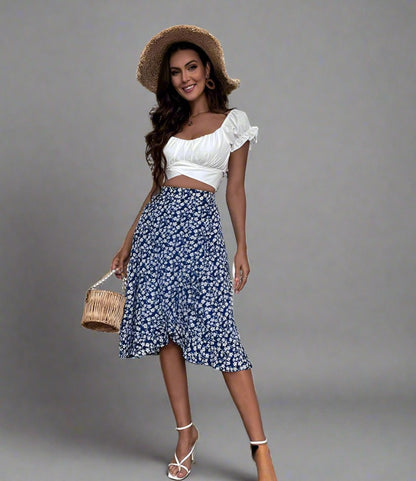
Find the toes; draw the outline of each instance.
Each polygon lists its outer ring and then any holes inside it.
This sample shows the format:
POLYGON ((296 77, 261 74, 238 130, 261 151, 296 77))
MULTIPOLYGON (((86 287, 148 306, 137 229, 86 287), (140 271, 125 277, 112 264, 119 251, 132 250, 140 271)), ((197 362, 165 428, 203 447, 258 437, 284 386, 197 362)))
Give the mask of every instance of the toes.
POLYGON ((185 476, 186 472, 186 470, 182 469, 181 471, 178 467, 172 466, 169 468, 169 472, 173 475, 177 477, 182 478, 185 476))
POLYGON ((169 472, 174 476, 179 478, 183 478, 184 476, 184 470, 179 470, 179 468, 175 467, 171 466, 173 467, 170 467, 169 472))

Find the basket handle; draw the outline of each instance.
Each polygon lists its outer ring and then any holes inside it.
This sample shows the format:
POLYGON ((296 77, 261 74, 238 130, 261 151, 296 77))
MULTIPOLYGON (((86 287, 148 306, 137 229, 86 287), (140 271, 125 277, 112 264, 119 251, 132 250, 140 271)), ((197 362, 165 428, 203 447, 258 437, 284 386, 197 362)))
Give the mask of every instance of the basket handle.
MULTIPOLYGON (((101 285, 103 283, 109 278, 116 272, 116 269, 114 269, 105 274, 104 276, 88 289, 94 289, 101 285)), ((122 280, 122 291, 123 295, 125 295, 126 287, 126 277, 123 277, 122 280)))

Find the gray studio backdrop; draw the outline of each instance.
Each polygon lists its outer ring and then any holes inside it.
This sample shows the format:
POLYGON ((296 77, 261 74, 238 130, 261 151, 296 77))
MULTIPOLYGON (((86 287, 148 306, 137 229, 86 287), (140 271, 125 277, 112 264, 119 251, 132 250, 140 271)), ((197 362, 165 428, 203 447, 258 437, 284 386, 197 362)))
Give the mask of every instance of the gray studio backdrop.
MULTIPOLYGON (((169 25, 193 22, 210 30, 223 42, 229 76, 241 79, 241 87, 230 96, 230 104, 246 111, 253 125, 259 125, 259 143, 251 150, 247 172, 248 240, 252 272, 247 288, 235 298, 236 317, 244 343, 254 365, 255 379, 269 427, 287 404, 342 402, 357 399, 389 399, 415 406, 416 169, 416 60, 416 2, 398 0, 304 1, 175 1, 145 2, 125 0, 116 1, 1 1, 0 14, 1 121, 0 232, 2 272, 0 283, 2 334, 0 338, 1 406, 0 434, 4 440, 35 444, 43 441, 124 444, 141 439, 156 442, 154 430, 169 430, 173 426, 156 357, 140 360, 118 360, 117 336, 89 332, 79 327, 85 289, 106 272, 150 186, 150 173, 144 159, 144 137, 150 126, 147 114, 155 100, 134 78, 138 54, 151 36, 169 25)), ((195 416, 201 418, 212 403, 230 403, 219 375, 208 367, 189 367, 195 416)), ((224 197, 224 184, 217 195, 230 257, 235 247, 224 197)), ((237 417, 229 429, 239 429, 237 417)))

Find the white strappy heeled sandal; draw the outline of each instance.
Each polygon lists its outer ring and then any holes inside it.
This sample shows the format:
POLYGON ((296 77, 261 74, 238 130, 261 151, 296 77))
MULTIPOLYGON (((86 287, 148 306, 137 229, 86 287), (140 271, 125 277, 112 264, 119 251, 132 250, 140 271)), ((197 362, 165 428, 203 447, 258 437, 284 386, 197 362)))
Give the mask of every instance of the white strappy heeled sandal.
POLYGON ((191 460, 191 464, 195 462, 194 453, 196 444, 199 438, 199 432, 196 426, 195 427, 192 421, 189 425, 182 427, 176 427, 176 431, 181 431, 189 428, 194 426, 197 431, 198 436, 189 453, 180 461, 179 461, 175 451, 174 457, 176 462, 168 463, 168 468, 174 466, 179 468, 179 473, 183 468, 186 472, 185 476, 180 477, 174 475, 168 470, 167 474, 168 478, 174 480, 178 481, 186 479, 191 473, 191 469, 189 469, 183 464, 190 456, 191 460))

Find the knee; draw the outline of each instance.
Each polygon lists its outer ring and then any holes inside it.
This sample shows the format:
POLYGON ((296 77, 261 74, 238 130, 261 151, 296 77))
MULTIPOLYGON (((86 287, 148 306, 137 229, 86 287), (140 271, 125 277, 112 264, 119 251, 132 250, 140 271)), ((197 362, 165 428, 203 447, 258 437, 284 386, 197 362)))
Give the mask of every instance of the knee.
POLYGON ((161 350, 166 351, 170 351, 179 350, 180 348, 170 337, 169 340, 167 344, 163 347, 162 348, 161 350))

